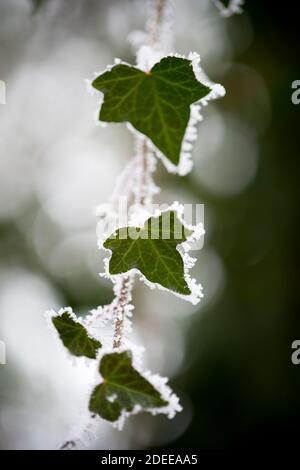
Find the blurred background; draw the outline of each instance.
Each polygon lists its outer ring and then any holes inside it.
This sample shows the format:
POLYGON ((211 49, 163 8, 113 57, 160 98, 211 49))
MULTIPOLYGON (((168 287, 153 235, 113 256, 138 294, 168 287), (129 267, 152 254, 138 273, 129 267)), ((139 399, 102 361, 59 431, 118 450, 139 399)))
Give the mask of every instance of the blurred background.
MULTIPOLYGON (((194 273, 203 286, 205 297, 197 308, 165 292, 151 290, 140 284, 134 289, 134 341, 145 346, 144 362, 152 371, 168 376, 185 409, 173 420, 145 415, 129 418, 122 433, 103 421, 91 448, 127 449, 162 447, 194 449, 229 448, 297 441, 300 416, 300 368, 291 363, 291 341, 300 338, 298 307, 297 224, 299 196, 299 108, 291 103, 291 83, 300 77, 296 15, 275 2, 246 2, 244 14, 224 20, 210 0, 174 0, 174 30, 176 51, 186 55, 190 50, 200 52, 203 68, 212 80, 223 84, 228 92, 225 98, 206 107, 193 153, 194 169, 188 177, 169 176, 160 162, 154 179, 164 188, 156 202, 182 202, 205 203, 205 246, 199 253, 194 273)), ((0 0, 0 79, 6 82, 6 105, 0 105, 0 339, 6 343, 7 365, 0 365, 0 448, 5 449, 51 449, 60 444, 73 426, 80 422, 87 406, 87 393, 95 373, 82 361, 75 366, 46 327, 44 310, 70 305, 78 315, 112 300, 111 283, 97 276, 102 269, 102 253, 97 249, 95 207, 109 198, 117 177, 134 152, 132 136, 123 124, 100 128, 95 126, 96 97, 87 93, 85 81, 118 57, 134 64, 135 57, 127 38, 130 31, 144 29, 146 0, 0 0)))

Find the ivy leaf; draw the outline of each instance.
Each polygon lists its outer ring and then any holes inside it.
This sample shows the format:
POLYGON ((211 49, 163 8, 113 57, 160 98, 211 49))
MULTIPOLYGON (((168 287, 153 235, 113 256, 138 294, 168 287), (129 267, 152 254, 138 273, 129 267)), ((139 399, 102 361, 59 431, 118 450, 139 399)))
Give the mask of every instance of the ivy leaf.
POLYGON ((90 337, 87 331, 82 324, 75 320, 72 315, 67 309, 60 315, 52 317, 52 321, 54 326, 58 332, 60 338, 64 345, 69 351, 71 353, 76 356, 84 356, 92 359, 96 359, 97 350, 102 347, 100 342, 90 337))
POLYGON ((90 398, 89 409, 92 413, 97 413, 103 418, 109 421, 115 421, 120 417, 122 410, 131 412, 136 404, 141 406, 143 410, 167 406, 169 403, 162 399, 160 393, 154 388, 152 384, 143 377, 132 365, 132 357, 130 351, 120 352, 105 354, 101 360, 99 369, 104 381, 95 388, 90 398))
POLYGON ((129 65, 119 64, 96 78, 92 84, 96 89, 104 93, 104 101, 100 111, 99 120, 109 122, 130 122, 133 127, 151 139, 154 144, 174 165, 178 165, 180 157, 181 146, 190 115, 190 105, 204 97, 210 92, 210 88, 204 85, 197 80, 194 73, 191 60, 169 56, 162 59, 148 73, 129 65))
POLYGON ((124 227, 117 230, 112 236, 105 240, 104 247, 112 251, 112 255, 109 262, 109 272, 114 275, 124 273, 134 268, 138 269, 149 281, 159 284, 165 288, 180 294, 187 295, 191 293, 184 276, 184 265, 182 257, 177 249, 177 245, 185 241, 187 236, 191 235, 191 231, 186 229, 177 218, 174 211, 163 212, 159 217, 152 217, 147 220, 142 228, 136 227, 124 227))

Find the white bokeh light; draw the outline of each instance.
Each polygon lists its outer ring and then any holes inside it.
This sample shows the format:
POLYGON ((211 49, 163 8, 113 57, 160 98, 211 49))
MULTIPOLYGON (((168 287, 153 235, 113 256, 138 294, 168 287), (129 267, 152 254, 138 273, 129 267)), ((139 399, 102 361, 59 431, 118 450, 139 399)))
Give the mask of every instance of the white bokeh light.
POLYGON ((199 127, 199 132, 198 141, 195 147, 194 154, 195 165, 192 177, 208 190, 220 196, 233 196, 246 189, 255 176, 258 162, 258 153, 256 137, 249 127, 235 116, 230 114, 213 113, 208 115, 199 127))

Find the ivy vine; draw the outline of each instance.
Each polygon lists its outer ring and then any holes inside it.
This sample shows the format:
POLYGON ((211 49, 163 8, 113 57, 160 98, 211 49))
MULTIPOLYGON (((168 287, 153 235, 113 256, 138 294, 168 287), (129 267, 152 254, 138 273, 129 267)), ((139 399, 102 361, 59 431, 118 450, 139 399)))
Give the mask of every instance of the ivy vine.
MULTIPOLYGON (((151 3, 149 28, 145 40, 137 53, 137 64, 133 66, 117 60, 91 82, 91 86, 102 99, 99 115, 100 122, 126 122, 135 139, 136 153, 120 178, 109 204, 103 207, 103 215, 108 221, 116 210, 119 196, 126 196, 132 203, 134 208, 133 215, 126 226, 117 223, 109 233, 104 233, 98 244, 108 254, 103 275, 112 280, 115 297, 111 304, 99 307, 82 319, 77 317, 69 307, 57 311, 50 311, 50 322, 67 351, 76 357, 83 356, 97 364, 99 382, 92 391, 88 407, 91 414, 91 419, 101 418, 121 425, 129 415, 142 411, 167 414, 171 419, 181 408, 178 398, 166 383, 165 379, 142 370, 134 349, 125 336, 132 327, 132 290, 134 282, 138 278, 150 286, 164 289, 196 304, 202 297, 201 286, 190 277, 189 271, 195 261, 188 253, 192 243, 203 234, 203 227, 187 225, 184 219, 181 205, 176 202, 163 211, 152 210, 153 197, 158 191, 152 180, 158 156, 163 162, 167 170, 182 175, 190 171, 192 165, 191 156, 192 143, 197 137, 196 125, 201 118, 200 109, 212 99, 222 97, 225 92, 222 86, 210 82, 199 66, 199 56, 191 52, 187 57, 165 54, 162 39, 165 18, 170 7, 168 0, 155 0, 151 3), (113 327, 110 343, 101 336, 101 327, 111 323, 113 327)), ((60 447, 64 449, 79 448, 79 438, 67 441, 60 447)), ((223 2, 225 9, 237 10, 241 2, 223 2)))

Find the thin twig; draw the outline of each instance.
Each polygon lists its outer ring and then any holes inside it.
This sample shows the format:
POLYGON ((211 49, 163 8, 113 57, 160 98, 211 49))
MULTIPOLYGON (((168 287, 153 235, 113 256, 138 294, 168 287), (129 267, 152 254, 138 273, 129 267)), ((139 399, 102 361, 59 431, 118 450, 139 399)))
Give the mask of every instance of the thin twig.
POLYGON ((114 334, 113 348, 117 349, 121 347, 122 341, 122 337, 124 325, 125 313, 125 308, 129 301, 130 301, 132 285, 130 275, 123 278, 120 290, 119 295, 115 300, 115 304, 113 310, 116 314, 114 334))
POLYGON ((76 442, 73 440, 68 440, 63 443, 59 449, 60 450, 74 450, 76 447, 76 442))
MULTIPOLYGON (((133 284, 133 275, 128 275, 123 277, 118 296, 114 299, 113 312, 115 315, 115 324, 114 331, 113 348, 117 349, 121 347, 124 327, 124 323, 126 312, 126 307, 130 301, 133 284)), ((149 171, 148 164, 148 156, 151 151, 146 139, 143 139, 143 145, 141 153, 141 171, 139 187, 139 194, 135 202, 143 206, 147 203, 148 196, 147 191, 147 187, 149 183, 148 176, 149 171)), ((166 0, 155 0, 154 9, 154 21, 149 35, 151 45, 159 44, 160 40, 160 30, 165 8, 166 0)), ((61 445, 60 450, 74 450, 80 448, 81 439, 75 439, 73 440, 67 440, 61 445)), ((96 415, 92 413, 90 421, 82 433, 87 433, 92 425, 96 415)), ((121 180, 120 184, 126 183, 130 186, 130 182, 121 180)), ((113 195, 112 200, 116 200, 116 190, 113 195)), ((126 176, 128 171, 130 172, 131 166, 126 169, 126 176)), ((130 173, 128 179, 131 180, 130 173)), ((124 180, 126 180, 125 173, 124 175, 124 180)), ((149 197, 151 197, 151 193, 149 193, 149 197)))
POLYGON ((84 447, 85 446, 85 442, 84 441, 88 439, 89 433, 93 432, 92 431, 93 425, 94 427, 97 423, 98 422, 94 419, 98 416, 94 413, 90 415, 90 419, 84 427, 81 432, 81 435, 73 439, 67 440, 60 446, 58 450, 78 450, 84 447), (86 439, 83 438, 84 435, 86 435, 86 439))
POLYGON ((150 42, 152 45, 157 44, 160 42, 160 30, 163 18, 165 6, 165 0, 154 0, 154 15, 153 24, 151 25, 150 38, 150 42))

